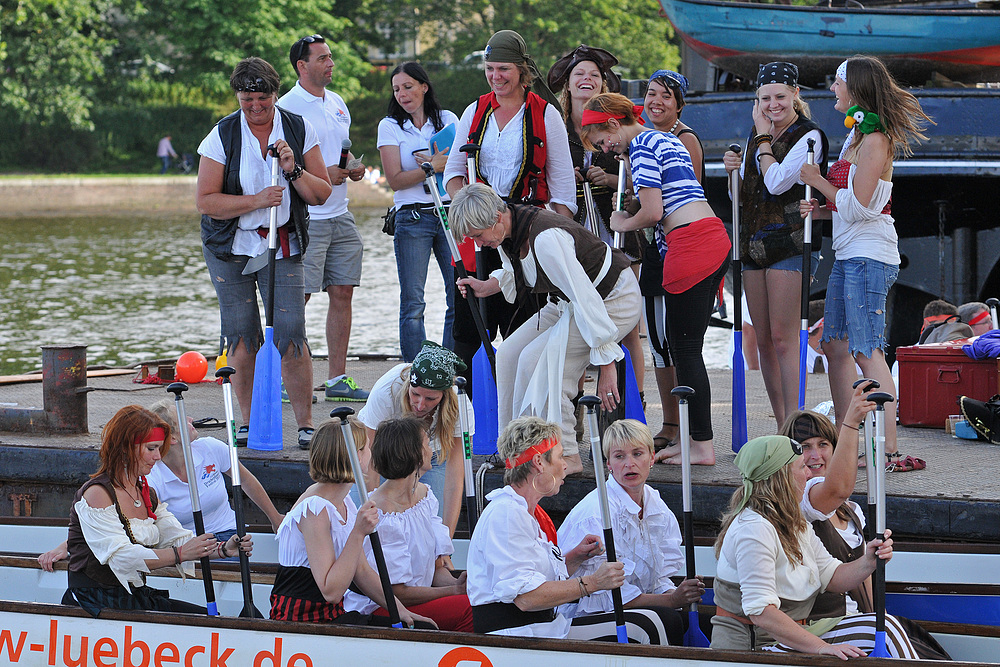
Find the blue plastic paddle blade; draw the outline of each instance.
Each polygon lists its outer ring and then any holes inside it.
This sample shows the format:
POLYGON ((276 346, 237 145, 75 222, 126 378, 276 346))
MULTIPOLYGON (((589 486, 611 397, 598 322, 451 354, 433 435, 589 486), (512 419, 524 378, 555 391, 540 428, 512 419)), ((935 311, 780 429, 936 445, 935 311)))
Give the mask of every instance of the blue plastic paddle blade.
POLYGON ((617 641, 621 644, 627 644, 629 643, 626 626, 622 625, 618 625, 616 628, 617 641))
POLYGON ((475 431, 473 435, 473 453, 477 455, 489 455, 497 452, 498 424, 498 408, 497 389, 485 347, 481 346, 473 357, 472 372, 473 390, 472 394, 475 419, 475 431))
POLYGON ((689 621, 688 628, 685 632, 684 637, 684 645, 690 647, 697 647, 708 648, 710 643, 706 635, 702 632, 699 622, 699 615, 697 611, 692 610, 688 612, 689 614, 689 621))
POLYGON ((273 327, 265 327, 264 342, 256 356, 249 428, 248 447, 256 450, 273 451, 282 450, 282 423, 280 390, 281 378, 281 359, 273 340, 273 327))
POLYGON ((799 385, 798 404, 799 410, 805 410, 805 397, 807 370, 808 346, 808 331, 800 329, 799 372, 799 385))
POLYGON ((871 657, 892 658, 887 649, 885 631, 876 631, 875 636, 875 645, 872 651, 868 656, 871 657))
MULTIPOLYGON (((640 395, 640 390, 638 386, 629 352, 623 345, 622 349, 624 353, 626 385, 623 392, 625 404, 625 418, 638 420, 645 424, 646 419, 642 405, 642 399, 640 395)), ((618 391, 622 391, 620 387, 618 391)))
POLYGON ((745 365, 742 348, 742 331, 734 331, 733 381, 732 386, 732 448, 735 453, 748 441, 747 425, 745 377, 745 365))

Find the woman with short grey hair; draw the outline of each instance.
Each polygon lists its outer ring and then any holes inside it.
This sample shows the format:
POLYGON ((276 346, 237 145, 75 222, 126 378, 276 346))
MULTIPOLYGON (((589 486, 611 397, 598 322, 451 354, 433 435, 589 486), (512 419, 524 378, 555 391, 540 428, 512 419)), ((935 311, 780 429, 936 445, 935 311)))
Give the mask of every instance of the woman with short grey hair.
POLYGON ((597 387, 605 410, 613 410, 621 399, 614 364, 625 356, 618 343, 637 324, 641 306, 638 284, 627 257, 622 251, 612 248, 574 221, 548 210, 506 203, 486 184, 470 184, 455 194, 450 214, 455 234, 499 251, 503 265, 484 282, 470 277, 457 281, 463 297, 471 290, 479 298, 502 292, 506 300, 512 304, 518 291, 530 291, 542 305, 537 314, 504 339, 497 352, 498 417, 501 430, 512 418, 534 414, 561 425, 569 474, 583 470, 576 441, 573 400, 578 392, 578 382, 590 363, 602 368, 597 387))

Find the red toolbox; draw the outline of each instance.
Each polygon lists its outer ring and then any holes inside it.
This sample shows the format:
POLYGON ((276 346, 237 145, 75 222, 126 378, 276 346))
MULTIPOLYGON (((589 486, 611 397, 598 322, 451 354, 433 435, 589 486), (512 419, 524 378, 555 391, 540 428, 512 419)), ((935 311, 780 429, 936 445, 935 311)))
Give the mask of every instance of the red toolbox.
POLYGON ((984 402, 994 395, 1000 393, 1000 359, 973 360, 965 354, 959 341, 946 343, 901 347, 896 349, 896 357, 899 363, 899 422, 905 426, 944 428, 948 416, 959 412, 956 399, 963 394, 984 402))

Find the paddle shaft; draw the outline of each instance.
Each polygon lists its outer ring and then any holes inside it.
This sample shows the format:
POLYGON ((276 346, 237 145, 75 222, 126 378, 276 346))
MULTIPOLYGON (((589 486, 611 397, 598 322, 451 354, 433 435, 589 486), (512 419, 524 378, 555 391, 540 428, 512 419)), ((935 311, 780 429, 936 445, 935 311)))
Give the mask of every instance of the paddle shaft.
MULTIPOLYGON (((277 244, 277 205, 269 208, 268 254, 268 290, 267 301, 265 305, 265 325, 269 328, 273 328, 277 244)), ((272 186, 278 186, 278 179, 279 161, 277 155, 272 155, 271 180, 272 186)), ((274 148, 269 147, 269 152, 274 148)))
MULTIPOLYGON (((628 160, 628 154, 626 153, 620 156, 620 164, 618 176, 618 180, 614 202, 614 211, 623 211, 625 207, 625 186, 630 173, 630 166, 628 160)), ((614 247, 618 249, 622 248, 623 244, 622 233, 615 231, 613 239, 614 247)))
POLYGON ((466 510, 470 539, 474 531, 478 518, 475 483, 472 464, 472 439, 470 435, 468 410, 469 398, 465 390, 465 379, 460 377, 455 379, 459 394, 459 414, 461 427, 463 435, 463 450, 466 500, 466 510))
MULTIPOLYGON (((244 508, 244 495, 241 484, 240 466, 235 438, 235 423, 231 381, 230 376, 234 370, 230 367, 225 367, 222 371, 230 371, 224 373, 216 372, 222 377, 222 381, 227 433, 230 450, 231 468, 231 477, 233 492, 233 499, 236 518, 236 531, 241 540, 246 534, 246 528, 244 508)), ((240 617, 263 617, 254 605, 252 598, 252 586, 249 562, 249 557, 242 549, 238 549, 244 604, 240 617)))
MULTIPOLYGON (((468 278, 469 274, 465 266, 449 224, 448 214, 437 188, 436 180, 432 166, 426 162, 421 166, 424 171, 426 183, 431 192, 440 222, 443 229, 460 279, 468 278)), ((469 289, 469 295, 470 309, 478 332, 489 361, 494 378, 496 378, 496 361, 491 338, 488 332, 483 309, 480 304, 480 298, 474 295, 473 290, 469 289)))
MULTIPOLYGON (((885 465, 881 462, 885 460, 885 414, 884 404, 878 403, 874 414, 875 430, 875 460, 869 465, 874 468, 876 483, 875 529, 876 539, 885 539, 886 526, 885 465)), ((877 564, 873 579, 873 602, 876 614, 876 632, 885 633, 885 561, 877 557, 877 564)))
MULTIPOLYGON (((197 473, 195 469, 187 425, 188 425, 182 392, 187 388, 185 384, 183 389, 175 391, 175 405, 177 413, 178 428, 185 462, 187 481, 196 535, 203 535, 205 531, 199 491, 197 487, 197 473)), ((206 556, 200 559, 206 598, 207 614, 214 616, 219 615, 217 608, 211 570, 210 558, 206 556)))
MULTIPOLYGON (((396 601, 388 574, 381 543, 376 530, 369 534, 370 542, 376 563, 376 567, 385 599, 386 606, 391 626, 397 628, 402 628, 396 601)), ((340 423, 343 437, 345 441, 361 503, 367 502, 368 494, 364 476, 350 424, 346 418, 342 418, 340 423)))
MULTIPOLYGON (((813 213, 811 212, 806 216, 803 232, 802 266, 801 285, 801 311, 799 375, 799 397, 798 406, 800 410, 804 410, 807 372, 808 344, 809 291, 811 280, 811 262, 813 213)), ((815 140, 807 139, 807 164, 815 164, 815 140)), ((812 201, 812 186, 805 184, 805 201, 812 201)))
POLYGON ((594 201, 590 182, 586 177, 586 173, 591 167, 593 155, 593 151, 585 151, 582 171, 584 178, 582 185, 583 187, 585 212, 584 227, 600 238, 602 233, 598 227, 598 219, 596 206, 594 201))
MULTIPOLYGON (((730 191, 732 203, 732 261, 734 316, 734 340, 732 399, 732 451, 737 452, 747 441, 747 426, 744 357, 742 347, 742 272, 739 225, 740 213, 740 181, 739 170, 735 169, 730 175, 730 191)), ((739 156, 742 148, 737 144, 733 144, 728 148, 739 156)))
MULTIPOLYGON (((596 397, 590 396, 585 402, 583 398, 580 402, 587 406, 588 425, 591 442, 591 452, 602 520, 605 545, 607 562, 616 562, 617 560, 607 492, 603 458, 603 454, 597 417, 596 406, 600 404, 600 400, 596 397)), ((616 627, 617 639, 619 643, 628 643, 628 639, 625 624, 623 603, 620 588, 615 588, 611 590, 616 627)))

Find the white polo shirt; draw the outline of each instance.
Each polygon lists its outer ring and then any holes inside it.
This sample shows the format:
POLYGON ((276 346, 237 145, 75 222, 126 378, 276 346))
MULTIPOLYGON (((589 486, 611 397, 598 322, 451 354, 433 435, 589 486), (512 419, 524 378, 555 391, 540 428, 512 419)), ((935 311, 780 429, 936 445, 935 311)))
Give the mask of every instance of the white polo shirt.
MULTIPOLYGON (((302 116, 314 127, 319 136, 319 143, 326 167, 339 165, 343 139, 349 139, 351 119, 347 106, 342 98, 337 94, 325 89, 323 97, 318 97, 305 90, 298 81, 295 86, 277 101, 279 107, 302 116)), ((346 182, 333 188, 330 196, 322 206, 308 206, 311 219, 329 219, 348 213, 347 186, 346 182)))

